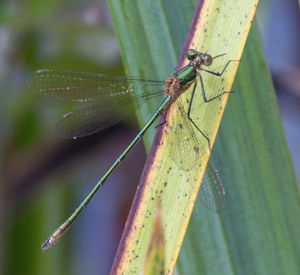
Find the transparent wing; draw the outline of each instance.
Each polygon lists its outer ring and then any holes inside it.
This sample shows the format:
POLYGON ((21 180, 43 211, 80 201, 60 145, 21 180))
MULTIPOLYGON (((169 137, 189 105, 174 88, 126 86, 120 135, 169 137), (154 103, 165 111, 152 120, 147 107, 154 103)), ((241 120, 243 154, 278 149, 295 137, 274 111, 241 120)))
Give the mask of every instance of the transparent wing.
POLYGON ((55 133, 58 137, 65 138, 74 138, 81 137, 93 134, 97 132, 105 129, 120 121, 125 118, 128 114, 128 110, 124 110, 124 108, 118 110, 114 108, 114 110, 109 106, 104 107, 99 105, 93 105, 73 111, 66 114, 59 120, 55 126, 55 133))
POLYGON ((26 81, 26 86, 28 90, 35 94, 42 95, 52 96, 58 99, 81 102, 89 102, 98 100, 104 103, 109 102, 115 98, 119 101, 128 101, 129 98, 138 98, 145 95, 145 90, 148 90, 148 95, 161 93, 165 83, 162 81, 147 80, 128 78, 120 76, 109 76, 101 74, 66 71, 42 69, 44 70, 39 70, 30 75, 26 81))
POLYGON ((224 208, 225 201, 226 197, 226 193, 225 188, 221 180, 217 171, 214 167, 210 162, 208 162, 205 173, 203 177, 202 182, 200 187, 199 196, 202 203, 203 204, 210 210, 214 212, 221 212, 224 208))
MULTIPOLYGON (((174 132, 175 140, 171 141, 170 146, 170 156, 181 170, 188 171, 200 166, 208 153, 208 145, 200 143, 187 116, 180 98, 178 98, 175 103, 175 107, 179 113, 172 125, 173 129, 170 130, 174 132)), ((226 192, 218 173, 212 164, 208 162, 201 184, 199 194, 202 204, 211 211, 216 212, 221 212, 224 206, 226 192)))
POLYGON ((199 143, 197 139, 190 123, 187 116, 180 98, 178 98, 174 104, 177 112, 179 112, 179 115, 176 115, 176 120, 172 124, 172 130, 171 130, 174 134, 174 140, 170 144, 170 149, 169 151, 171 159, 176 163, 179 168, 185 171, 189 171, 194 168, 197 163, 201 164, 202 160, 201 157, 206 156, 204 151, 202 155, 199 150, 203 151, 203 147, 199 143))
POLYGON ((87 136, 107 128, 128 116, 128 114, 135 112, 136 108, 143 104, 147 98, 147 100, 159 97, 164 97, 163 92, 164 82, 138 79, 129 79, 125 77, 116 77, 99 74, 44 69, 46 70, 39 70, 29 76, 26 82, 26 88, 34 94, 52 96, 58 99, 90 104, 89 106, 65 114, 57 124, 55 128, 55 132, 57 136, 65 138, 71 138, 87 136))

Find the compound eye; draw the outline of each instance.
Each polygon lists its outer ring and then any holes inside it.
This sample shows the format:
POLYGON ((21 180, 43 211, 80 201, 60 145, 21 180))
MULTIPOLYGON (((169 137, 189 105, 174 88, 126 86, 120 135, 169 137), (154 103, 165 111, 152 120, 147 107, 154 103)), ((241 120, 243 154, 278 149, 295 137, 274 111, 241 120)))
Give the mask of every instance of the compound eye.
POLYGON ((207 54, 205 54, 203 58, 203 64, 207 66, 210 66, 212 63, 212 59, 211 55, 207 54))
POLYGON ((190 49, 188 50, 186 55, 187 59, 191 61, 195 59, 198 54, 198 52, 194 50, 190 49))

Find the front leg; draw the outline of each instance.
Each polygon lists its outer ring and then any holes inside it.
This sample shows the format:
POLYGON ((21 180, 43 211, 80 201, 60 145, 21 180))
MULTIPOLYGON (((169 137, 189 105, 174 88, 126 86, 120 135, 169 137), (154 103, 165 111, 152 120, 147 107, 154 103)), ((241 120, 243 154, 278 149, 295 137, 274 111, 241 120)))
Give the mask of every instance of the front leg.
POLYGON ((231 62, 238 62, 241 60, 229 60, 226 64, 224 68, 223 68, 221 72, 215 72, 205 69, 201 68, 201 70, 202 70, 209 73, 217 76, 221 76, 225 71, 228 66, 231 62))
POLYGON ((207 99, 205 92, 204 86, 201 74, 198 72, 197 74, 200 80, 202 91, 203 99, 205 103, 207 103, 216 99, 227 93, 232 93, 235 91, 225 91, 216 96, 209 99, 207 99))

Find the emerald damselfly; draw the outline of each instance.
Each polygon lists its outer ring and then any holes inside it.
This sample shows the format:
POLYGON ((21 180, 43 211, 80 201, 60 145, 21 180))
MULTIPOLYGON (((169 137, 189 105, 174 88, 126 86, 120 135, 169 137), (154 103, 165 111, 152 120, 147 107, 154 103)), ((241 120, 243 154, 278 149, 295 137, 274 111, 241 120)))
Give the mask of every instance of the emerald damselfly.
MULTIPOLYGON (((58 227, 42 245, 43 252, 53 246, 71 226, 80 214, 86 207, 91 199, 110 175, 142 137, 152 124, 162 115, 164 119, 162 124, 166 123, 166 115, 171 105, 175 104, 180 116, 175 123, 174 133, 178 138, 178 142, 173 142, 170 148, 172 158, 179 168, 186 172, 193 169, 196 160, 201 155, 205 158, 208 153, 195 134, 194 129, 199 132, 207 140, 207 146, 210 150, 210 140, 201 130, 191 117, 191 109, 195 93, 196 81, 198 75, 202 89, 203 99, 205 103, 212 101, 229 92, 223 92, 211 98, 207 98, 200 70, 221 77, 232 60, 228 61, 220 73, 208 70, 202 66, 210 66, 215 58, 224 55, 213 56, 190 49, 186 55, 189 63, 175 72, 165 81, 142 80, 133 78, 109 76, 98 74, 42 69, 35 72, 27 79, 27 87, 31 92, 41 95, 49 95, 59 99, 88 104, 88 106, 65 114, 60 121, 56 124, 55 131, 58 136, 65 138, 77 138, 92 134, 107 128, 126 117, 134 109, 134 105, 139 105, 141 101, 164 95, 163 100, 152 116, 124 151, 101 178, 87 196, 63 224, 58 227), (188 109, 186 112, 180 97, 192 84, 195 84, 190 97, 188 109), (139 93, 142 87, 151 92, 146 93, 139 93)), ((223 208, 225 193, 224 187, 217 171, 209 161, 200 188, 200 199, 208 208, 218 212, 223 208)))

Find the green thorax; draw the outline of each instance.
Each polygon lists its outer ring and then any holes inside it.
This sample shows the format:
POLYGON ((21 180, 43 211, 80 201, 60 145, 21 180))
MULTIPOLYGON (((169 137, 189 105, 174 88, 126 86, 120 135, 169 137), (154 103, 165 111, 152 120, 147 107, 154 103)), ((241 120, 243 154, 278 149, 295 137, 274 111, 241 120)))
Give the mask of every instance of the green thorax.
POLYGON ((187 65, 175 72, 173 75, 177 76, 177 77, 180 81, 180 86, 182 87, 186 84, 192 81, 196 78, 196 71, 194 67, 189 64, 190 65, 187 65))

